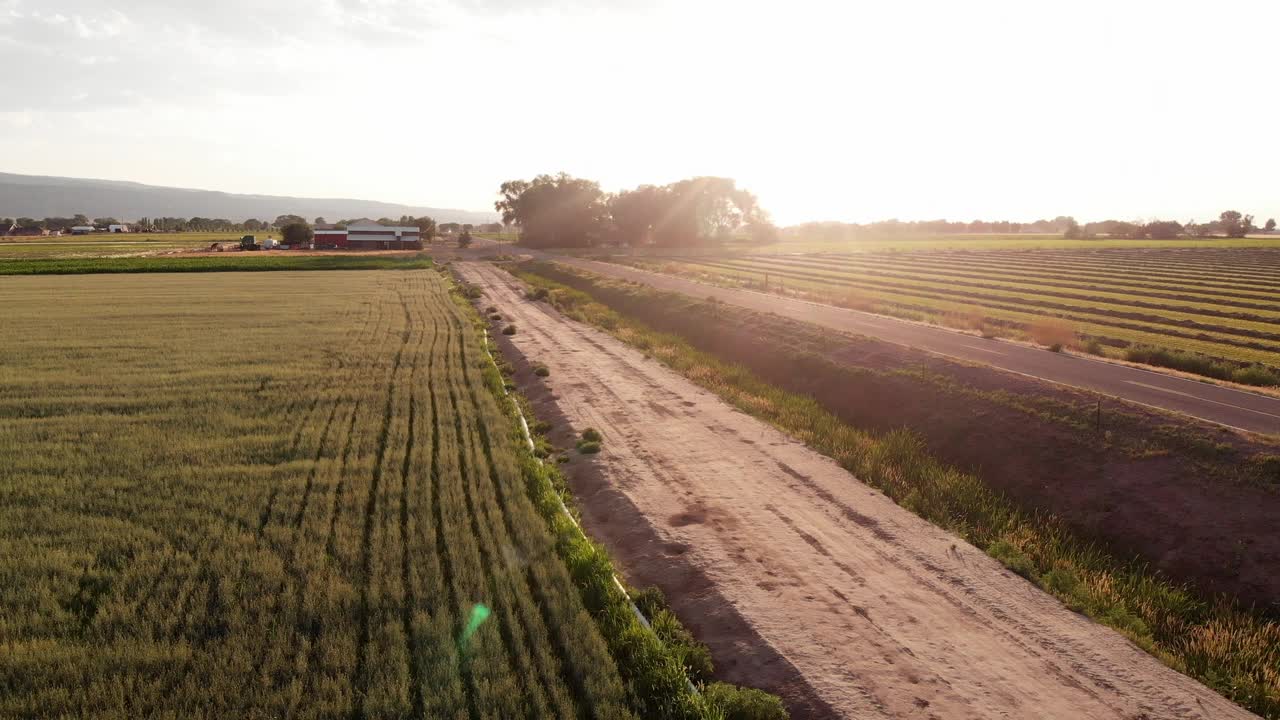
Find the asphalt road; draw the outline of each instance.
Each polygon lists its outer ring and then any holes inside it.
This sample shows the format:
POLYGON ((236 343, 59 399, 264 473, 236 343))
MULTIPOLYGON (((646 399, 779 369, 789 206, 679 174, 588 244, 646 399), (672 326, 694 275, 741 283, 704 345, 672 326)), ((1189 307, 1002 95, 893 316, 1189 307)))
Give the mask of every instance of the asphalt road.
POLYGON ((700 297, 712 297, 729 304, 776 314, 830 328, 871 337, 1062 384, 1090 390, 1132 402, 1176 412, 1234 428, 1261 433, 1280 434, 1280 398, 1235 389, 1075 355, 1059 353, 872 314, 752 291, 719 287, 679 277, 650 272, 616 264, 561 256, 547 258, 603 275, 640 282, 657 288, 700 297))

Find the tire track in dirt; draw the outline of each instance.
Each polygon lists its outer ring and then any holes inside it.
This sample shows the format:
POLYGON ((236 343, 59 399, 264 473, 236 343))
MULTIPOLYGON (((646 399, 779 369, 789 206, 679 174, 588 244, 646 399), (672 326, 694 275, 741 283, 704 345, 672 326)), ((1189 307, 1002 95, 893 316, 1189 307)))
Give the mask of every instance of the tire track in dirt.
POLYGON ((1117 634, 1070 611, 981 552, 902 509, 831 462, 598 331, 566 320, 545 305, 524 301, 517 283, 493 267, 467 263, 461 270, 520 330, 505 342, 530 360, 551 366, 549 411, 561 412, 577 432, 591 424, 605 432, 604 451, 594 460, 575 459, 567 468, 589 531, 613 550, 631 580, 662 585, 677 613, 711 648, 724 679, 765 685, 785 696, 796 717, 912 717, 1243 718, 1251 716, 1202 685, 1167 668, 1117 634), (784 668, 793 668, 802 681, 788 678, 784 668))

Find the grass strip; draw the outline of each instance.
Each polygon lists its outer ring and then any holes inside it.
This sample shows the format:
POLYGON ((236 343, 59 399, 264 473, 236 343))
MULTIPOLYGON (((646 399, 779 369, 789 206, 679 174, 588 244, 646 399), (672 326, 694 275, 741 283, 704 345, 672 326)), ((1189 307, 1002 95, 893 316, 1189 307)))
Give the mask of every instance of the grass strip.
POLYGON ((0 261, 0 275, 51 275, 125 273, 243 272, 266 271, 377 270, 405 270, 431 268, 432 261, 429 255, 422 253, 412 255, 380 256, 350 255, 290 255, 283 251, 279 253, 259 253, 222 256, 98 258, 59 258, 0 261))
MULTIPOLYGON (((1056 516, 1026 513, 974 476, 944 465, 929 455, 921 438, 905 429, 876 436, 846 424, 808 397, 792 394, 766 383, 744 368, 696 350, 682 336, 660 333, 598 301, 599 297, 547 278, 548 267, 530 263, 514 273, 533 286, 547 290, 547 301, 571 318, 602 328, 749 414, 773 424, 830 457, 861 480, 885 492, 895 502, 978 547, 1064 602, 1067 606, 1117 630, 1169 666, 1192 677, 1265 718, 1280 718, 1280 624, 1223 597, 1205 601, 1137 562, 1125 562, 1070 532, 1056 516)), ((620 284, 589 277, 580 272, 555 270, 586 279, 585 287, 620 284)))

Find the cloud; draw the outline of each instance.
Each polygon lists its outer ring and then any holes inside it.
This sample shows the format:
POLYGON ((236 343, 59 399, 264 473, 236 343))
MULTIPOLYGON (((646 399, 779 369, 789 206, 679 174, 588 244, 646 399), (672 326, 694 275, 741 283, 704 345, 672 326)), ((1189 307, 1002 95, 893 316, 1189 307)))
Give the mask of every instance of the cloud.
POLYGON ((4 0, 0 4, 0 89, 9 103, 25 109, 58 111, 143 105, 147 103, 201 103, 222 95, 272 97, 323 84, 337 57, 348 56, 365 60, 384 51, 421 44, 442 26, 436 18, 450 15, 433 2, 386 2, 379 0, 225 0, 216 3, 203 1, 137 0, 123 10, 104 10, 93 0, 4 0))

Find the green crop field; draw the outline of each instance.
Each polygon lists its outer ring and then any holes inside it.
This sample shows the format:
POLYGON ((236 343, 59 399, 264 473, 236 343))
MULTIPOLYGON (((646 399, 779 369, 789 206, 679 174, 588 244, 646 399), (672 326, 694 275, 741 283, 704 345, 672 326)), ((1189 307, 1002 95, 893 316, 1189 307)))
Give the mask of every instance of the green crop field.
POLYGON ((1157 363, 1192 369, 1199 358, 1212 365, 1204 374, 1258 384, 1275 384, 1280 363, 1280 248, 1124 248, 1023 251, 982 249, 762 256, 754 255, 628 259, 629 264, 715 282, 793 295, 869 311, 1034 340, 1047 320, 1075 334, 1077 344, 1099 353, 1125 357, 1153 347, 1177 354, 1174 361, 1157 363))
MULTIPOLYGON (((123 257, 144 255, 173 250, 206 248, 214 242, 225 243, 237 242, 245 233, 233 232, 189 232, 185 233, 155 233, 99 234, 83 236, 35 237, 10 237, 0 238, 0 259, 123 257)), ((250 233, 264 237, 268 234, 279 236, 278 231, 271 233, 260 232, 250 233)))
MULTIPOLYGON (((589 573, 607 565, 591 547, 569 545, 537 495, 504 398, 468 309, 449 295, 449 280, 435 271, 301 272, 7 277, 0 289, 0 522, 0 717, 381 717, 480 718, 672 717, 681 704, 641 670, 645 637, 625 605, 600 609, 587 588, 613 588, 589 573)), ((684 674, 667 685, 684 692, 684 674)))

